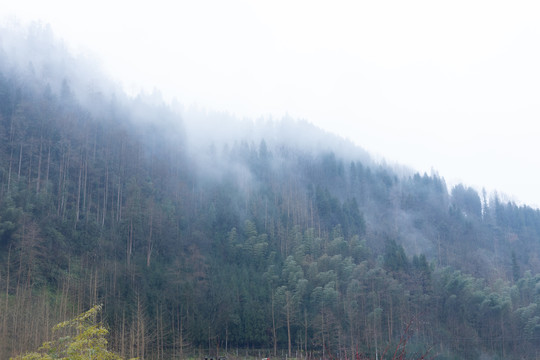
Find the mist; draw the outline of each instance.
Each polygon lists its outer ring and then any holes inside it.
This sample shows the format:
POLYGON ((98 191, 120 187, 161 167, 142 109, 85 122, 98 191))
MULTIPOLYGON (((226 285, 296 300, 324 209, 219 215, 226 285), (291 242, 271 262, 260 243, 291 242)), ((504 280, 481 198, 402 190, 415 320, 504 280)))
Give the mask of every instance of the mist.
POLYGON ((8 358, 37 348, 51 337, 50 324, 62 321, 95 304, 103 304, 103 322, 111 329, 108 346, 123 357, 156 358, 200 357, 202 353, 260 358, 262 353, 292 357, 296 347, 301 356, 344 358, 361 351, 369 358, 377 358, 381 347, 401 343, 404 330, 414 321, 415 334, 408 341, 423 352, 435 347, 446 358, 489 356, 515 359, 537 354, 536 330, 540 313, 536 292, 540 270, 540 211, 515 202, 501 194, 446 179, 433 168, 429 174, 370 153, 349 139, 291 115, 252 118, 167 99, 159 89, 128 93, 107 76, 92 55, 73 52, 44 24, 27 27, 11 26, 0 31, 0 289, 0 322, 10 331, 0 331, 0 357, 8 358))
MULTIPOLYGON (((371 173, 395 179, 400 182, 413 178, 415 170, 407 166, 388 162, 380 156, 373 156, 350 140, 321 129, 305 120, 290 117, 249 119, 192 105, 187 106, 177 100, 167 103, 159 90, 128 95, 104 74, 94 55, 74 54, 52 33, 50 26, 35 23, 28 27, 14 25, 1 31, 2 68, 16 78, 20 78, 35 89, 46 87, 58 98, 70 98, 99 121, 106 127, 113 123, 120 124, 125 133, 135 137, 142 145, 142 150, 146 159, 168 158, 172 167, 181 169, 194 185, 230 183, 239 188, 239 196, 248 199, 250 193, 260 190, 263 182, 269 176, 276 181, 297 171, 300 162, 324 163, 329 159, 339 167, 342 176, 350 176, 350 164, 358 164, 371 173), (265 160, 265 179, 261 179, 261 173, 255 173, 253 162, 260 161, 263 156, 265 160)), ((386 232, 388 228, 395 234, 408 234, 401 239, 411 255, 421 253, 434 254, 434 250, 427 237, 416 230, 410 213, 402 210, 398 201, 391 217, 384 221, 388 214, 381 215, 378 203, 368 197, 362 206, 368 225, 376 232, 386 232)), ((450 190, 435 170, 430 176, 441 181, 444 202, 450 204, 450 190)), ((348 199, 347 189, 338 187, 335 195, 342 202, 348 199)), ((290 178, 297 183, 314 181, 300 173, 290 178)), ((304 192, 297 200, 310 208, 308 196, 304 192)), ((490 197, 498 197, 508 201, 506 196, 494 193, 490 197)), ((397 198, 402 190, 400 185, 395 190, 397 198)), ((245 219, 249 218, 248 212, 244 212, 245 219)), ((296 189, 302 193, 308 189, 296 189)))

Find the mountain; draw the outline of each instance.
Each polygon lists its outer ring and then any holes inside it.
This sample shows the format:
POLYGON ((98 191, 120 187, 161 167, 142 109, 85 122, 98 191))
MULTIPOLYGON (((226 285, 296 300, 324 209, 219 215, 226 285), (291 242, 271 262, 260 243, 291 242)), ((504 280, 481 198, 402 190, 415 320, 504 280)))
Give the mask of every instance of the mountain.
POLYGON ((520 206, 461 184, 449 189, 443 177, 385 165, 349 142, 306 123, 289 119, 242 121, 228 115, 164 104, 158 93, 128 97, 87 59, 74 57, 45 27, 36 26, 26 29, 2 29, 0 37, 0 352, 2 359, 34 348, 51 337, 49 326, 98 304, 103 304, 103 321, 111 330, 110 345, 122 355, 153 359, 228 355, 234 358, 248 355, 293 357, 374 358, 406 343, 409 359, 427 352, 436 359, 533 358, 540 349, 540 212, 527 206, 520 206))

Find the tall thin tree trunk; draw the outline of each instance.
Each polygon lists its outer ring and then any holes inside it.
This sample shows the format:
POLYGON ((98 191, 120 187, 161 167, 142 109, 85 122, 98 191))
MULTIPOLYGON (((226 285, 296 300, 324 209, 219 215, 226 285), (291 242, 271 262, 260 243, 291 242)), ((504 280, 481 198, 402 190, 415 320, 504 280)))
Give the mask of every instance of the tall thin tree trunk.
POLYGON ((7 191, 8 195, 10 193, 11 175, 12 171, 13 155, 13 149, 11 149, 10 154, 9 166, 8 175, 7 191))
POLYGON ((41 169, 42 155, 43 139, 41 135, 40 140, 39 154, 38 161, 37 177, 36 186, 36 193, 39 193, 40 191, 41 173, 41 169))
POLYGON ((273 345, 274 347, 274 357, 277 356, 277 340, 276 327, 275 320, 274 301, 274 293, 272 292, 271 302, 272 322, 273 345))
POLYGON ((89 212, 87 206, 87 200, 86 202, 87 196, 87 191, 88 171, 88 152, 89 151, 85 150, 84 161, 84 166, 83 187, 83 201, 82 208, 84 213, 85 219, 86 224, 88 221, 89 215, 88 217, 89 212))
POLYGON ((22 162, 23 146, 22 141, 20 145, 19 157, 18 172, 18 176, 17 180, 20 181, 21 170, 22 162))
POLYGON ((10 145, 10 158, 9 162, 8 179, 7 192, 9 195, 10 191, 11 176, 12 170, 13 158, 13 154, 14 150, 13 147, 14 133, 13 120, 13 116, 11 116, 10 129, 9 143, 10 145))
POLYGON ((29 157, 28 173, 27 180, 27 186, 30 191, 31 186, 32 176, 32 170, 33 150, 32 145, 30 146, 29 157))
POLYGON ((6 334, 8 330, 7 323, 8 315, 7 317, 8 311, 9 296, 10 280, 10 261, 11 247, 11 243, 8 250, 7 265, 6 285, 5 298, 5 307, 3 315, 3 323, 2 328, 3 336, 7 341, 7 336, 6 334))
POLYGON ((125 339, 126 335, 125 330, 125 309, 122 309, 122 319, 121 332, 120 345, 121 357, 124 358, 125 356, 125 339))
POLYGON ((323 305, 321 313, 321 328, 322 346, 323 347, 322 349, 323 353, 322 358, 325 359, 325 350, 326 346, 325 341, 325 330, 324 311, 324 305, 323 305))
POLYGON ((290 320, 290 295, 288 291, 286 293, 286 317, 287 325, 288 345, 288 353, 289 359, 292 355, 292 351, 291 353, 292 347, 291 337, 290 320))
POLYGON ((121 220, 121 197, 122 191, 121 176, 119 176, 117 192, 117 202, 116 217, 116 221, 119 223, 121 220))
POLYGON ((82 158, 81 161, 79 168, 78 185, 77 195, 76 206, 76 211, 75 228, 80 218, 80 210, 81 190, 83 170, 82 158))
POLYGON ((304 308, 304 328, 305 326, 304 333, 304 341, 305 353, 307 357, 307 347, 308 325, 307 310, 308 309, 304 308))
POLYGON ((48 150, 47 164, 46 173, 45 182, 45 186, 48 186, 49 177, 50 165, 50 158, 51 154, 50 153, 50 147, 49 145, 48 150))
POLYGON ((153 229, 153 202, 150 209, 150 225, 149 223, 150 228, 149 232, 147 248, 147 261, 146 263, 147 267, 150 267, 150 263, 151 255, 153 247, 152 239, 153 229))
POLYGON ((104 226, 105 222, 107 206, 109 179, 109 173, 108 164, 106 168, 105 181, 105 185, 103 201, 102 220, 102 227, 104 226))
POLYGON ((127 250, 127 262, 128 268, 130 265, 130 261, 132 252, 133 240, 133 222, 134 221, 130 220, 130 226, 128 239, 127 250))

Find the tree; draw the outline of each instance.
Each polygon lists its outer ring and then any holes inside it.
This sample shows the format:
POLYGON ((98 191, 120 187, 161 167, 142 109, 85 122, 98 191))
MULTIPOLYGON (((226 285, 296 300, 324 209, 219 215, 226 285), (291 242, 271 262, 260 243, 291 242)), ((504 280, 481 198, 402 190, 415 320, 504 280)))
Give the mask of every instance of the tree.
POLYGON ((304 297, 307 291, 307 285, 308 281, 304 278, 304 274, 302 269, 296 262, 292 256, 289 256, 285 262, 282 273, 282 277, 285 281, 286 284, 276 289, 276 296, 279 304, 285 317, 287 330, 288 348, 288 356, 292 357, 292 336, 291 329, 296 323, 298 316, 298 312, 304 297))
POLYGON ((520 278, 520 269, 519 264, 518 264, 516 255, 514 251, 511 252, 512 266, 512 274, 514 282, 517 283, 520 278))
POLYGON ((461 184, 459 184, 452 189, 452 200, 455 206, 456 206, 467 216, 474 216, 478 218, 482 217, 482 205, 480 197, 476 191, 470 187, 466 187, 461 184))
POLYGON ((384 256, 384 264, 387 269, 395 273, 402 271, 408 271, 409 263, 403 247, 403 246, 399 244, 393 239, 387 240, 384 256))
POLYGON ((123 360, 120 356, 107 350, 107 342, 106 337, 108 333, 107 329, 100 325, 96 324, 96 319, 97 315, 102 309, 102 305, 96 305, 89 310, 79 315, 73 319, 58 324, 52 329, 58 333, 67 332, 68 335, 59 337, 57 340, 46 342, 39 348, 38 352, 31 352, 24 355, 12 358, 12 360, 64 359, 68 360, 123 360))

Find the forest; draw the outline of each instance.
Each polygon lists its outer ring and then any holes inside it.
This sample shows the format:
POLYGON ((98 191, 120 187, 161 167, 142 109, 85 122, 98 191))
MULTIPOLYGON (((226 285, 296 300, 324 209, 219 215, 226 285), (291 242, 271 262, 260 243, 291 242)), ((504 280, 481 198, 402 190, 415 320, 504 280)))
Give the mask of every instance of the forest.
POLYGON ((506 200, 504 195, 476 190, 462 183, 451 187, 436 173, 422 174, 372 159, 366 152, 346 141, 302 121, 284 120, 239 121, 229 116, 202 110, 178 111, 178 105, 165 103, 157 93, 129 97, 86 59, 72 55, 47 27, 36 26, 25 29, 0 29, 0 359, 20 355, 51 339, 51 326, 101 304, 100 320, 110 330, 109 346, 121 356, 154 359, 274 357, 286 358, 361 359, 392 358, 392 350, 406 338, 406 359, 417 359, 426 354, 433 359, 535 359, 540 355, 540 210, 506 200))

